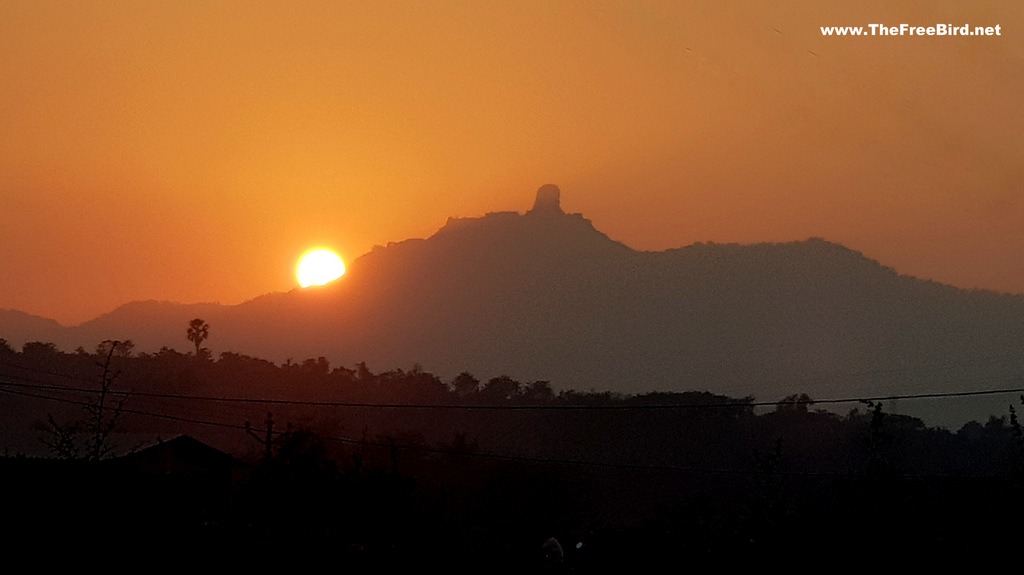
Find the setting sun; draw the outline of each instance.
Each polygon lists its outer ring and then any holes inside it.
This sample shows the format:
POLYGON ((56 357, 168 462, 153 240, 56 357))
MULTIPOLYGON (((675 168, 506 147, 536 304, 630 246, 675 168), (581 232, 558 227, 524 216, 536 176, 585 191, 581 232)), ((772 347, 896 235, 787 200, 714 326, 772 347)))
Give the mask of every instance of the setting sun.
POLYGON ((296 268, 296 275, 299 285, 304 288, 316 285, 324 285, 342 276, 345 272, 344 263, 336 253, 328 249, 319 248, 308 252, 301 257, 296 268))

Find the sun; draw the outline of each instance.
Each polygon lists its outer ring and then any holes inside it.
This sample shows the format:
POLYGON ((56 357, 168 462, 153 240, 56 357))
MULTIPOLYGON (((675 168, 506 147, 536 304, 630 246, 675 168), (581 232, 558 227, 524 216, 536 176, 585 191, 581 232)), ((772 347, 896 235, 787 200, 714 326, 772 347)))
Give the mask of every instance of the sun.
POLYGON ((296 277, 300 286, 304 288, 312 286, 324 285, 342 276, 345 272, 345 266, 340 256, 331 250, 324 248, 318 248, 305 253, 300 259, 296 267, 296 277))

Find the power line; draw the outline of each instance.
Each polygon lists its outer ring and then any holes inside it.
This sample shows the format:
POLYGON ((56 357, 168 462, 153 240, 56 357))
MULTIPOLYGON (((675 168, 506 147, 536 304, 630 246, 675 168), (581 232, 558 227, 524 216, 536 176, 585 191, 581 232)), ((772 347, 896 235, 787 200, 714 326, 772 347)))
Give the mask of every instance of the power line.
MULTIPOLYGON (((482 458, 496 460, 538 464, 565 465, 641 471, 660 471, 712 475, 726 475, 745 476, 756 475, 761 472, 756 469, 703 468, 687 466, 640 464, 573 459, 552 458, 482 452, 460 451, 455 450, 370 441, 345 437, 318 435, 322 440, 339 443, 384 448, 393 448, 423 453, 482 458)), ((264 432, 269 430, 250 426, 203 420, 128 408, 120 408, 121 412, 179 422, 197 424, 244 431, 264 432)), ((857 477, 864 474, 848 472, 807 472, 775 470, 777 475, 795 477, 857 477)), ((1 388, 0 393, 36 398, 82 406, 91 406, 88 402, 1 388)), ((924 474, 920 475, 901 475, 900 479, 939 478, 971 478, 968 476, 924 474)), ((289 432, 270 432, 279 437, 289 432)), ((1 381, 0 385, 10 385, 1 381)))
MULTIPOLYGON (((1006 388, 953 392, 938 392, 876 396, 776 401, 743 401, 694 403, 640 404, 596 405, 548 404, 535 405, 525 404, 502 405, 498 404, 438 404, 351 402, 254 398, 178 394, 116 390, 109 390, 108 393, 151 398, 270 405, 291 405, 325 407, 381 408, 388 409, 489 410, 532 411, 605 411, 721 408, 772 407, 783 403, 787 405, 841 404, 920 399, 940 399, 1024 393, 1024 388, 1006 388)), ((78 393, 94 393, 99 390, 88 388, 0 381, 0 386, 78 393)))
MULTIPOLYGON (((704 469, 676 466, 627 464, 618 463, 533 457, 527 456, 450 450, 420 446, 386 443, 344 437, 318 436, 332 442, 375 447, 392 447, 405 450, 427 453, 486 458, 490 459, 536 463, 573 465, 640 470, 654 470, 717 474, 732 474, 741 475, 755 472, 746 470, 704 469)), ((121 412, 182 422, 214 426, 239 430, 267 431, 256 427, 203 420, 127 408, 121 408, 121 412)), ((34 393, 0 388, 0 392, 82 406, 91 405, 86 402, 34 393)), ((283 435, 288 432, 275 432, 274 435, 283 435)))
MULTIPOLYGON (((317 435, 323 440, 338 443, 384 448, 394 448, 423 453, 472 457, 496 460, 540 464, 550 464, 644 471, 662 471, 717 475, 749 475, 758 474, 757 470, 699 468, 695 467, 666 465, 634 464, 573 459, 547 458, 509 454, 463 451, 372 441, 342 437, 317 435)), ((248 429, 256 432, 267 431, 256 427, 188 418, 166 414, 127 408, 121 408, 121 412, 181 422, 213 426, 244 431, 248 429)), ((90 405, 86 402, 40 394, 0 388, 0 392, 15 395, 42 399, 83 406, 90 405)), ((792 472, 786 473, 778 472, 782 475, 836 477, 850 475, 841 473, 808 473, 792 472)), ((273 432, 278 437, 288 432, 273 432)))
MULTIPOLYGON (((241 425, 195 419, 147 411, 122 407, 117 410, 123 413, 127 413, 171 420, 186 423, 191 423, 228 428, 245 430, 245 426, 241 425)), ((30 397, 85 407, 93 407, 89 402, 34 393, 5 389, 0 386, 0 393, 4 393, 26 397, 30 397)), ((0 385, 8 385, 1 382, 0 385)), ((116 408, 110 408, 112 412, 116 408)))

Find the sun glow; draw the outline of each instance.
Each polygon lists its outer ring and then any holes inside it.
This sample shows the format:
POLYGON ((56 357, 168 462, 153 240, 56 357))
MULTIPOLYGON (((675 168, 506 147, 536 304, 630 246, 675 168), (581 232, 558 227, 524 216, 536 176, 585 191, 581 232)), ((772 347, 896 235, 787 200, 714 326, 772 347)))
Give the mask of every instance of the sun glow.
POLYGON ((339 255, 329 249, 319 248, 308 252, 301 257, 296 268, 296 277, 300 286, 304 288, 312 286, 323 285, 335 280, 344 275, 346 269, 339 255))

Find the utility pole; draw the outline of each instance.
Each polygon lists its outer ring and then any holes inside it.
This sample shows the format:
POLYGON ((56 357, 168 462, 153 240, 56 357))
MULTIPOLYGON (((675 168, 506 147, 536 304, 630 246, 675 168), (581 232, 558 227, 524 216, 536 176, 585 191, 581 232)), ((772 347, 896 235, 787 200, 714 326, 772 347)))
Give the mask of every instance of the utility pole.
POLYGON ((258 433, 251 429, 250 423, 246 421, 245 425, 247 433, 264 446, 265 454, 265 461, 269 462, 272 458, 273 426, 272 412, 268 412, 265 424, 265 438, 262 438, 258 433))

